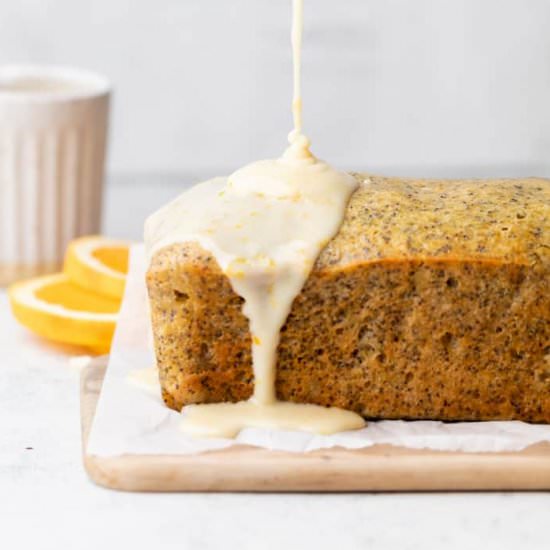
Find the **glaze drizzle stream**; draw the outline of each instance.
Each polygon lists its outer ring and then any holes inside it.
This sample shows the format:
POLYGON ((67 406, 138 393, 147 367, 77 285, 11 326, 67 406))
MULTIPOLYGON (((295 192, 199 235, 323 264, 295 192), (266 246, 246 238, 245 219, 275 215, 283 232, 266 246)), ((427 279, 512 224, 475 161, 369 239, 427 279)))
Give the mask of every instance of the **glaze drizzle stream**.
POLYGON ((301 290, 322 248, 339 230, 349 198, 357 186, 355 179, 319 160, 311 153, 309 140, 302 132, 300 79, 300 58, 303 0, 293 0, 294 14, 292 37, 294 71, 293 130, 289 135, 289 145, 281 158, 258 161, 241 168, 227 178, 218 178, 199 184, 147 219, 145 238, 150 258, 159 249, 177 242, 195 241, 212 254, 230 281, 235 292, 245 300, 243 312, 249 321, 252 343, 254 390, 252 398, 247 402, 192 405, 183 408, 182 430, 197 436, 233 437, 246 426, 308 431, 325 434, 363 427, 364 421, 359 415, 345 410, 277 401, 275 393, 276 361, 280 330, 288 315, 294 299, 301 290))

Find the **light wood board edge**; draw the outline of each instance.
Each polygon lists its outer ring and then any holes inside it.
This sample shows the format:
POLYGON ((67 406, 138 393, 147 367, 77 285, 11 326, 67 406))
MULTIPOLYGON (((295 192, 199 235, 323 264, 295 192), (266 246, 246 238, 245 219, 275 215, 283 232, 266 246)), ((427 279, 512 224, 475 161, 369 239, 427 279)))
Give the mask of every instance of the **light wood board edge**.
POLYGON ((276 452, 245 446, 193 455, 126 455, 114 457, 89 456, 85 451, 106 367, 96 363, 84 368, 81 375, 81 417, 84 466, 90 478, 99 485, 116 490, 177 492, 182 491, 327 492, 372 491, 550 490, 550 444, 539 444, 517 453, 468 453, 416 450, 387 446, 376 446, 360 450, 332 449, 307 453, 276 452))

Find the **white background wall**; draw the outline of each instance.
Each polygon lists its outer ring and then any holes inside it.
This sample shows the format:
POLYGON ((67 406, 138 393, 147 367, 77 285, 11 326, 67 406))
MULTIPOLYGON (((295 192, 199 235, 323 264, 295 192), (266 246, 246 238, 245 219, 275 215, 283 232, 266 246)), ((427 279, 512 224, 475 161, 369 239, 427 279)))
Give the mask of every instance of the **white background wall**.
MULTIPOLYGON (((425 175, 550 174, 550 0, 306 0, 304 59, 305 126, 319 155, 342 167, 425 175)), ((289 44, 290 0, 0 0, 0 63, 29 62, 77 65, 100 71, 112 79, 116 91, 111 135, 110 170, 115 173, 156 173, 209 174, 224 171, 256 158, 278 155, 290 126, 291 69, 289 44)))

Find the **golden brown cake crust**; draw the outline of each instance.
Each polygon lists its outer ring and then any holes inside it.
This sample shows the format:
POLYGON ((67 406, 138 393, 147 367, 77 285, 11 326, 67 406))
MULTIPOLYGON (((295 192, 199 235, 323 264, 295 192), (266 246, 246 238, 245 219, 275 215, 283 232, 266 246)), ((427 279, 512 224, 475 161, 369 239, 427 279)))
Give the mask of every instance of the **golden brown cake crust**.
MULTIPOLYGON (((323 250, 282 331, 277 368, 277 395, 282 399, 348 408, 373 418, 427 418, 453 420, 496 419, 517 419, 550 423, 550 181, 541 179, 448 181, 406 180, 357 175, 363 182, 351 199, 341 231, 323 250)), ((242 400, 251 396, 253 381, 248 323, 241 311, 241 301, 211 255, 192 242, 169 246, 155 253, 147 276, 157 357, 165 402, 175 410, 190 403, 242 400)))

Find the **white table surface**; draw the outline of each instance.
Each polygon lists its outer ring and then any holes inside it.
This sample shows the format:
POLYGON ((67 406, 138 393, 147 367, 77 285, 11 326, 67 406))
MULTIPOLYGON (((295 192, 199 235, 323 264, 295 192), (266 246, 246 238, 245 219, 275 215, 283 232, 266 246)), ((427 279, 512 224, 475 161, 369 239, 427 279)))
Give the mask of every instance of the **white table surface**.
MULTIPOLYGON (((67 361, 80 351, 46 344, 16 325, 10 316, 5 292, 0 291, 0 507, 0 549, 110 549, 116 544, 129 549, 201 549, 205 548, 274 549, 282 548, 349 549, 357 548, 382 549, 550 549, 550 493, 403 494, 286 494, 278 495, 230 494, 138 494, 115 492, 97 487, 88 480, 82 466, 79 418, 79 371, 67 361)), ((106 201, 105 232, 117 236, 138 237, 144 214, 178 192, 172 178, 160 178, 158 185, 148 188, 143 177, 110 186, 106 201)))

